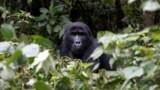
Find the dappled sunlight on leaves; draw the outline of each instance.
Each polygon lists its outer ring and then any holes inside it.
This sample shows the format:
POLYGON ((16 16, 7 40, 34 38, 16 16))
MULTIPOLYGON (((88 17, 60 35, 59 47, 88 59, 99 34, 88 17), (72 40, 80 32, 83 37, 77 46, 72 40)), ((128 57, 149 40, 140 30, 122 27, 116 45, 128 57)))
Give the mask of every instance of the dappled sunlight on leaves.
POLYGON ((29 44, 31 45, 26 45, 26 46, 22 48, 23 56, 24 54, 27 58, 31 57, 33 57, 37 56, 40 50, 40 48, 38 44, 29 44))
POLYGON ((158 1, 155 1, 150 0, 146 1, 143 5, 143 11, 156 11, 156 10, 160 9, 160 5, 158 1))
POLYGON ((49 55, 49 51, 47 50, 44 51, 39 53, 34 60, 35 61, 31 64, 30 68, 32 68, 36 66, 37 64, 36 71, 37 73, 40 69, 41 67, 42 69, 43 63, 46 59, 47 61, 47 59, 49 55))

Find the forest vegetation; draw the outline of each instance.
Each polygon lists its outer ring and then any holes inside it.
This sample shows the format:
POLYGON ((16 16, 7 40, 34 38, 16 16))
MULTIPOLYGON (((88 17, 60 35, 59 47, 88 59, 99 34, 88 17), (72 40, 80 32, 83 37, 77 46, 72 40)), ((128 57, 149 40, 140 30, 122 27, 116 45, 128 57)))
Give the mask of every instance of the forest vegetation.
POLYGON ((0 0, 0 90, 160 90, 160 0, 0 0), (93 63, 84 63, 80 60, 74 59, 67 57, 61 57, 59 53, 59 47, 62 42, 65 25, 71 22, 74 22, 79 21, 86 23, 90 28, 95 38, 103 45, 97 48, 96 48, 90 57, 94 58, 98 58, 102 53, 106 53, 110 55, 110 65, 116 67, 116 70, 110 71, 101 69, 97 74, 92 72, 87 68, 93 63))

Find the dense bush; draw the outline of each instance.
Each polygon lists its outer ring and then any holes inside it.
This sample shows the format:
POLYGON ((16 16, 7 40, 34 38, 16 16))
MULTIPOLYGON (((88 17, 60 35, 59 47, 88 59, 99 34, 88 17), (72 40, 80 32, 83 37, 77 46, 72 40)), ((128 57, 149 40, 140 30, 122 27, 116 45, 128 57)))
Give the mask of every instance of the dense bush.
MULTIPOLYGON (((160 28, 156 26, 155 27, 147 28, 141 31, 136 33, 120 34, 114 34, 110 32, 102 32, 97 35, 101 35, 99 36, 105 35, 98 40, 103 43, 103 46, 96 49, 95 52, 91 56, 96 59, 103 51, 112 55, 111 61, 111 65, 116 65, 117 69, 116 71, 108 71, 102 70, 98 73, 91 73, 87 68, 93 63, 83 63, 79 60, 75 60, 68 58, 64 58, 57 56, 54 50, 49 47, 44 47, 51 45, 49 40, 43 37, 39 36, 33 36, 30 44, 7 41, 0 42, 0 60, 1 58, 0 67, 0 77, 1 75, 0 84, 0 88, 7 89, 31 89, 35 88, 38 90, 49 90, 54 89, 59 90, 61 89, 66 90, 70 89, 101 90, 105 89, 110 90, 116 89, 117 90, 121 89, 122 90, 144 90, 148 89, 152 90, 156 89, 157 90, 160 88, 159 84, 160 76, 159 78, 160 70, 159 54, 160 50, 159 42, 160 34, 160 28)), ((13 26, 6 24, 2 24, 0 30, 3 38, 7 40, 13 39, 16 37, 15 32, 13 26)))
MULTIPOLYGON (((94 52, 90 57, 94 58, 98 58, 103 52, 109 54, 111 57, 110 65, 113 67, 117 67, 115 71, 111 71, 101 70, 97 73, 93 73, 87 69, 93 63, 82 63, 81 60, 73 59, 66 57, 60 57, 58 52, 59 52, 57 47, 64 32, 63 28, 65 24, 69 22, 69 14, 65 13, 71 10, 65 10, 67 5, 67 9, 70 6, 71 2, 70 0, 66 0, 62 3, 63 0, 55 0, 56 6, 51 0, 50 7, 46 8, 41 8, 39 16, 30 15, 33 14, 19 9, 24 6, 17 6, 14 10, 13 7, 18 3, 24 3, 20 0, 15 0, 18 2, 10 3, 14 1, 8 0, 1 0, 4 2, 8 1, 11 2, 1 7, 0 5, 0 13, 2 17, 0 19, 1 26, 0 27, 0 90, 160 90, 160 60, 159 62, 160 54, 160 29, 159 25, 149 26, 145 28, 143 24, 142 17, 143 16, 141 12, 146 10, 153 14, 156 10, 160 9, 160 4, 159 6, 158 0, 153 1, 143 0, 139 3, 139 1, 133 0, 129 0, 127 5, 125 0, 121 2, 123 11, 126 16, 127 17, 123 19, 129 26, 123 29, 118 33, 106 32, 108 31, 99 32, 97 35, 98 41, 102 43, 102 46, 96 48, 94 52), (136 7, 143 2, 142 8, 136 7), (60 5, 56 4, 60 2, 60 5), (131 12, 135 10, 137 12, 131 12)), ((107 13, 107 10, 104 11, 98 10, 103 8, 100 3, 106 2, 102 0, 102 2, 95 1, 94 3, 90 1, 88 6, 95 4, 96 5, 100 5, 94 12, 98 12, 98 16, 99 15, 107 13)), ((118 27, 115 24, 115 16, 112 18, 108 17, 111 22, 114 29, 118 27)), ((112 7, 114 7, 114 2, 119 0, 108 0, 112 7)), ((95 14, 91 18, 96 21, 101 22, 101 20, 97 19, 95 14)), ((84 0, 79 1, 85 5, 87 5, 84 0)), ((96 27, 102 26, 104 25, 100 23, 101 25, 96 25, 96 27)), ((31 3, 32 0, 27 1, 31 3)), ((106 26, 110 26, 109 24, 106 26)))

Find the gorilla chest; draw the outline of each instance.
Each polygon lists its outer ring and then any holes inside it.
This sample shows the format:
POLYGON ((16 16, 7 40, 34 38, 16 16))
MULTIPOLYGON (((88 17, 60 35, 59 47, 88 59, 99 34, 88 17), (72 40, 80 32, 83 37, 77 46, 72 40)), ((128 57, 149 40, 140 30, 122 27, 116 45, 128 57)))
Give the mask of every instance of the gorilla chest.
POLYGON ((68 56, 73 58, 76 59, 82 59, 80 60, 84 61, 82 60, 84 55, 83 54, 83 53, 78 52, 72 53, 74 52, 69 52, 69 55, 68 56))

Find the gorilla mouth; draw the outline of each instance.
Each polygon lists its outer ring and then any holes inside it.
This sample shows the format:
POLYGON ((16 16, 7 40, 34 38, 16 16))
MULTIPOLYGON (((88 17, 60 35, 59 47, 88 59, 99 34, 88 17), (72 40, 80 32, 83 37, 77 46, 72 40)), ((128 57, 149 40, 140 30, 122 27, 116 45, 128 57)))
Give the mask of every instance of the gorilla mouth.
POLYGON ((75 46, 75 49, 81 49, 81 46, 75 46))
POLYGON ((82 50, 82 46, 73 46, 71 51, 77 52, 78 50, 78 52, 82 50))
POLYGON ((81 47, 79 46, 77 46, 73 48, 73 51, 77 51, 81 50, 81 47))

